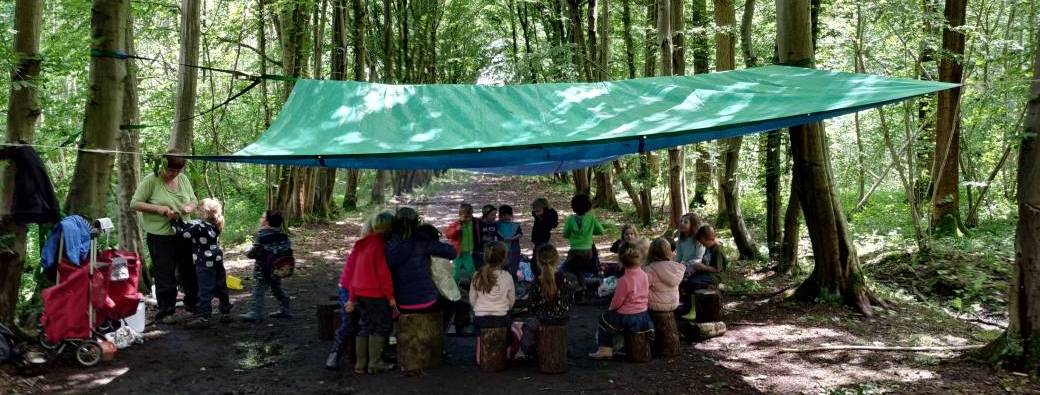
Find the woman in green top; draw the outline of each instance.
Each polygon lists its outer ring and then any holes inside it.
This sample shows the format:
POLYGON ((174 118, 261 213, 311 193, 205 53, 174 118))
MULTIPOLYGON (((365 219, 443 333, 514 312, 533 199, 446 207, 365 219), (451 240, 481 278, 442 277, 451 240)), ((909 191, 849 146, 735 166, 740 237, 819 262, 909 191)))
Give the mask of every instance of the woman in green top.
POLYGON ((158 310, 155 320, 164 323, 172 323, 175 310, 178 284, 184 290, 184 309, 192 313, 196 305, 198 286, 191 251, 190 239, 176 238, 169 222, 174 218, 191 214, 195 208, 196 198, 189 179, 182 171, 187 162, 184 158, 175 156, 166 156, 163 169, 159 173, 147 175, 138 186, 131 202, 131 206, 142 214, 142 226, 147 235, 146 240, 152 262, 152 273, 155 283, 155 288, 158 310))

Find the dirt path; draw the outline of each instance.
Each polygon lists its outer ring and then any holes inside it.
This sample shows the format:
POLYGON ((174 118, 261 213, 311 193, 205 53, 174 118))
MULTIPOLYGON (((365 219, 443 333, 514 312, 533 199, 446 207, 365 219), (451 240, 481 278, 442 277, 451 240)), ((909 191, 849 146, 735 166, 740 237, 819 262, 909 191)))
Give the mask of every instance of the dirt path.
MULTIPOLYGON (((895 308, 868 320, 839 307, 798 305, 770 302, 764 295, 733 295, 726 298, 730 330, 726 336, 695 345, 684 345, 682 356, 670 360, 656 359, 650 363, 594 362, 583 356, 593 350, 595 323, 602 306, 576 306, 569 329, 569 373, 552 376, 540 374, 532 363, 515 364, 503 373, 481 374, 473 363, 473 338, 448 337, 445 365, 414 378, 397 373, 358 377, 346 371, 330 372, 321 368, 331 342, 317 340, 317 322, 314 306, 333 297, 343 260, 359 231, 358 217, 330 224, 308 226, 295 230, 294 237, 300 262, 298 273, 285 284, 293 300, 296 316, 292 321, 270 321, 257 325, 237 323, 194 332, 178 327, 152 328, 149 342, 120 352, 116 360, 88 370, 59 363, 41 379, 46 392, 139 393, 143 391, 190 393, 270 393, 449 394, 560 392, 595 393, 881 393, 943 393, 1040 392, 1040 388, 1024 378, 974 364, 951 361, 951 354, 840 352, 805 354, 781 354, 778 348, 827 343, 872 343, 928 345, 976 343, 980 332, 964 325, 952 327, 929 325, 920 308, 895 308)), ((408 202, 428 221, 443 229, 456 215, 458 203, 465 200, 478 207, 486 203, 514 205, 526 235, 530 235, 529 203, 538 193, 555 189, 526 179, 475 177, 440 186, 429 198, 408 202)), ((250 288, 251 264, 238 254, 228 254, 229 272, 244 279, 250 288)), ((566 192, 544 193, 563 216, 569 214, 566 192)), ((617 227, 609 226, 613 234, 597 240, 603 251, 616 236, 617 227)), ((248 305, 246 293, 234 294, 238 313, 248 305)), ((618 224, 618 214, 603 213, 604 222, 618 224)))

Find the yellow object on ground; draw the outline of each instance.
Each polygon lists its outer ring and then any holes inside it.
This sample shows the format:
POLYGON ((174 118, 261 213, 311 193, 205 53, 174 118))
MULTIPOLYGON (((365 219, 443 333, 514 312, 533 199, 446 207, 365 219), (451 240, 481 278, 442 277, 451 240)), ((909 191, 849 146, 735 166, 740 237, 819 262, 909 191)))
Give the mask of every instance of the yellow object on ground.
POLYGON ((240 291, 244 289, 242 284, 242 280, 235 276, 228 274, 226 277, 226 282, 228 290, 240 291))

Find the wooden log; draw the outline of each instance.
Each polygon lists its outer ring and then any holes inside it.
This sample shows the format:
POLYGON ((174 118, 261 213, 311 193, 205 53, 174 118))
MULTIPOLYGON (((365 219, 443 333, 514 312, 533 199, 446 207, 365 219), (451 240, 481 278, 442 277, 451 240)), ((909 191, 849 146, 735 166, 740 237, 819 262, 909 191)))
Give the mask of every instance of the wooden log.
POLYGON ((720 294, 715 290, 697 290, 694 294, 694 304, 696 308, 696 317, 695 322, 699 323, 716 322, 722 321, 722 307, 720 294))
POLYGON ((646 332, 640 333, 626 331, 624 335, 625 341, 625 346, 627 357, 630 362, 643 363, 648 362, 652 359, 651 348, 648 335, 646 332))
POLYGON ((338 310, 343 307, 338 303, 330 302, 325 303, 316 304, 318 327, 318 338, 321 340, 333 340, 335 336, 335 331, 340 326, 341 315, 338 310))
POLYGON ((399 317, 399 328, 397 348, 398 360, 401 370, 407 372, 418 371, 437 367, 441 365, 444 346, 443 323, 443 314, 439 312, 431 312, 429 313, 403 314, 399 317))
POLYGON ((480 330, 479 343, 479 357, 478 366, 482 372, 496 372, 504 370, 508 364, 508 353, 507 349, 509 342, 507 328, 483 328, 480 330))
POLYGON ((655 329, 655 334, 654 349, 661 357, 671 357, 678 356, 680 352, 680 344, 679 333, 674 313, 673 311, 659 312, 652 311, 650 315, 654 323, 655 329))
POLYGON ((539 368, 542 373, 553 374, 565 373, 568 369, 567 356, 567 333, 566 326, 548 326, 544 325, 540 327, 537 352, 539 368))
POLYGON ((695 341, 701 341, 720 336, 726 332, 726 324, 723 322, 712 322, 708 323, 698 323, 694 324, 693 336, 695 341))

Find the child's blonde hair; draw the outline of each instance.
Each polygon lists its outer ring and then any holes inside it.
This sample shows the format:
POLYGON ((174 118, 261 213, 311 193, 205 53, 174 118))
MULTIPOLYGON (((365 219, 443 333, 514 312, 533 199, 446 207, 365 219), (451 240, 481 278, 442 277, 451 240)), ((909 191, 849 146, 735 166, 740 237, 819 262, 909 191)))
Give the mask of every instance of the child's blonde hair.
POLYGON ((541 296, 546 300, 554 302, 559 295, 559 288, 556 282, 556 272, 559 259, 559 254, 555 246, 547 243, 538 247, 535 254, 537 267, 540 269, 540 274, 537 280, 540 286, 541 296))
POLYGON ((488 244, 484 249, 484 256, 485 264, 476 274, 472 283, 473 290, 483 293, 490 293, 497 284, 497 271, 501 269, 505 261, 506 255, 506 245, 500 241, 496 241, 488 244))
POLYGON ((637 267, 641 265, 643 258, 636 243, 628 242, 622 244, 618 253, 619 259, 625 268, 637 267))
POLYGON ((197 210, 199 218, 215 225, 221 229, 224 223, 224 218, 222 210, 222 204, 217 199, 211 198, 205 198, 200 201, 197 207, 197 210))

